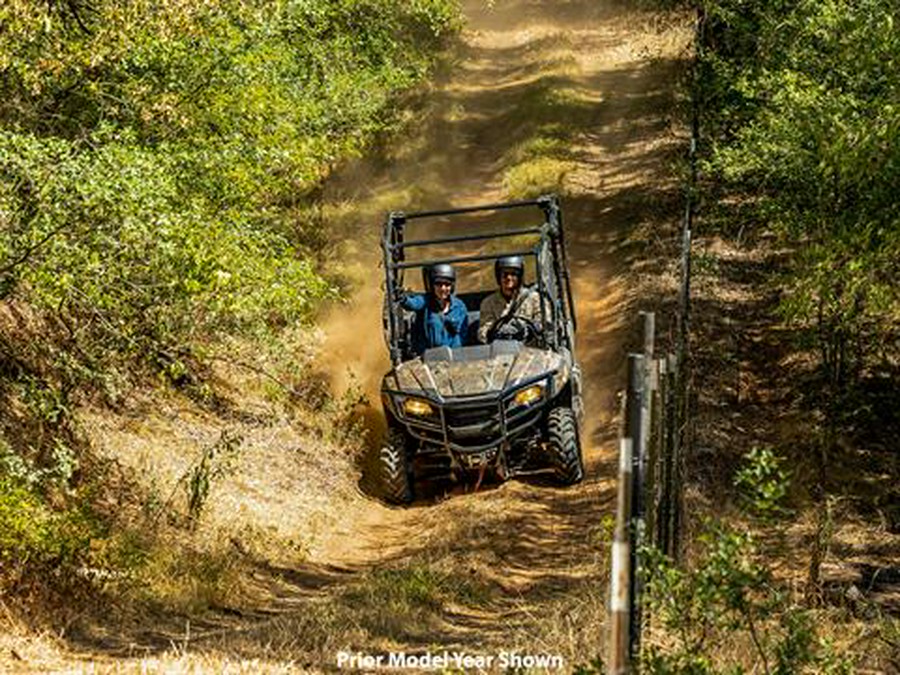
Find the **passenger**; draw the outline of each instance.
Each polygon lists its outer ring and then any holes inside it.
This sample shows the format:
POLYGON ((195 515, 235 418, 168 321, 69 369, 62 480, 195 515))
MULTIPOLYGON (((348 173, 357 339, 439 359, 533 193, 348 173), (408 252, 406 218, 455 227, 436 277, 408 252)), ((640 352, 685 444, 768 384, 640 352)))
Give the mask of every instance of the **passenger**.
POLYGON ((498 291, 486 297, 481 303, 478 336, 480 342, 487 343, 497 339, 516 339, 527 342, 537 339, 541 333, 541 307, 538 293, 533 289, 523 285, 525 268, 522 256, 504 256, 495 261, 495 277, 499 286, 498 291))
POLYGON ((404 294, 400 300, 401 306, 416 313, 412 329, 413 350, 419 355, 429 348, 444 346, 451 347, 462 347, 468 328, 468 315, 466 305, 454 294, 456 277, 455 269, 451 265, 444 263, 438 263, 423 270, 426 294, 404 294))

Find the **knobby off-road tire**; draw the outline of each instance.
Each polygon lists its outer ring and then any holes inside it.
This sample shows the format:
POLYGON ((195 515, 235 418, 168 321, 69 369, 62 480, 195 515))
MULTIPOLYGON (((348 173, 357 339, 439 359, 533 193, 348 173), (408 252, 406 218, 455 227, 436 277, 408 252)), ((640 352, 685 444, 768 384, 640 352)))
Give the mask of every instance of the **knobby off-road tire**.
POLYGON ((409 504, 413 499, 413 473, 407 443, 407 438, 403 431, 391 428, 388 432, 386 443, 379 451, 378 462, 378 473, 380 494, 385 501, 394 504, 409 504))
POLYGON ((548 448, 556 479, 561 485, 572 485, 581 481, 584 476, 583 461, 578 437, 576 417, 572 409, 567 407, 559 407, 550 411, 548 418, 548 448))

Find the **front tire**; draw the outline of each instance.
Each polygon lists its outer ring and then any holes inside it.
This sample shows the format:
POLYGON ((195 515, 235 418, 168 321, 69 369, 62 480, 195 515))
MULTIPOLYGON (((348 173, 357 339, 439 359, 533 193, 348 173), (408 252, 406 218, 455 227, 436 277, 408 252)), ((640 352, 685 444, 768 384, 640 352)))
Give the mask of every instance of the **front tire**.
POLYGON ((413 475, 407 436, 401 429, 389 428, 385 445, 380 449, 378 459, 378 469, 380 492, 384 500, 393 504, 409 504, 413 499, 413 475))
POLYGON ((556 480, 563 485, 571 485, 581 482, 584 476, 583 460, 578 436, 576 415, 570 407, 559 407, 550 411, 548 418, 548 448, 556 480))

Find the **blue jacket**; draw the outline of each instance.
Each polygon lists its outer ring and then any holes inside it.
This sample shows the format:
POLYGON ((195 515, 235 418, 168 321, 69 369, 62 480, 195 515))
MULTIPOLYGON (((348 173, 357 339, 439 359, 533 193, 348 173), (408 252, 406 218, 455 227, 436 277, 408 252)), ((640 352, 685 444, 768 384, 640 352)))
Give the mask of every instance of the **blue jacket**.
POLYGON ((416 313, 412 329, 412 340, 414 352, 420 354, 429 348, 443 346, 458 347, 463 345, 468 329, 468 313, 465 304, 455 295, 451 296, 449 309, 446 314, 435 310, 429 296, 424 294, 408 294, 401 299, 401 306, 416 313))

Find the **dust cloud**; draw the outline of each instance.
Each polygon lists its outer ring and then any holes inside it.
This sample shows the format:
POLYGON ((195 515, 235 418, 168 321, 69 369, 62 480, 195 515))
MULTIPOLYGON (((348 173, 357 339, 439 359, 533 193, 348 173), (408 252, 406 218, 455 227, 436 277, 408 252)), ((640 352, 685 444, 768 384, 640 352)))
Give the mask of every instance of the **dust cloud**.
POLYGON ((358 389, 366 398, 368 405, 380 408, 380 385, 382 376, 388 371, 390 364, 382 327, 383 299, 383 284, 378 282, 381 272, 377 259, 371 259, 372 279, 360 287, 348 302, 334 309, 327 318, 323 326, 325 337, 319 366, 329 374, 333 393, 338 397, 358 389))

